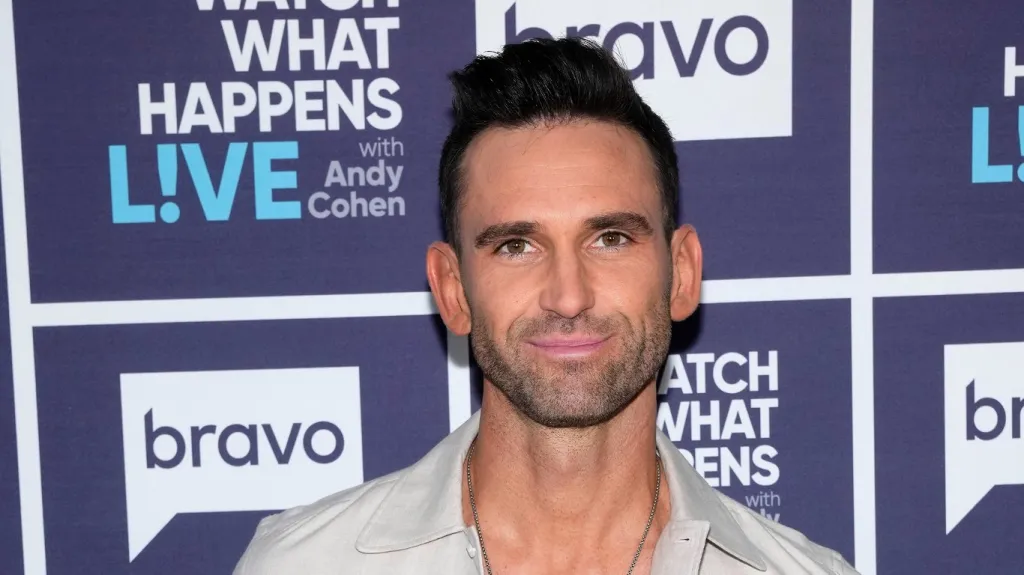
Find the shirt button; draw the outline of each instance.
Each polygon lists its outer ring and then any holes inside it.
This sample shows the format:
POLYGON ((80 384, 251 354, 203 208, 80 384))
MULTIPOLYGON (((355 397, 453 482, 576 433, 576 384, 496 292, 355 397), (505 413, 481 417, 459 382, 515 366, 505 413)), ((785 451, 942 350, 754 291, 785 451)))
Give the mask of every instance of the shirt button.
POLYGON ((475 558, 477 553, 476 548, 472 546, 468 546, 470 547, 467 547, 467 552, 470 558, 475 558))

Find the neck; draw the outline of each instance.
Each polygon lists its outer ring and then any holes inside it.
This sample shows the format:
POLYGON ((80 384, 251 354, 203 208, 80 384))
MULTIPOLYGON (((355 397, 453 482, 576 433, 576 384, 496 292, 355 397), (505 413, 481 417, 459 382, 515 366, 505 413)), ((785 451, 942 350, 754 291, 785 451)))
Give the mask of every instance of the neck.
MULTIPOLYGON (((488 549, 502 544, 510 549, 573 549, 575 554, 633 552, 650 515, 655 488, 656 466, 655 445, 656 387, 649 384, 628 407, 606 423, 585 429, 551 429, 539 425, 521 415, 493 385, 485 381, 479 428, 471 468, 476 502, 488 549)), ((653 550, 657 537, 670 515, 667 482, 663 475, 657 512, 645 545, 645 551, 653 550)), ((466 496, 463 515, 471 526, 474 519, 466 496)))

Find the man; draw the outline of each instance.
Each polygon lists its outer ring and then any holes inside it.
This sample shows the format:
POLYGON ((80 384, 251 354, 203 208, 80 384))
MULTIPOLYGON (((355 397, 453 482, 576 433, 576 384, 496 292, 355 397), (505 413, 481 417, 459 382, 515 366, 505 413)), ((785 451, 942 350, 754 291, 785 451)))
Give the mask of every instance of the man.
POLYGON ((441 316, 452 333, 471 334, 472 349, 485 377, 481 410, 413 466, 317 502, 263 520, 235 575, 420 574, 816 574, 851 575, 855 571, 837 554, 715 492, 656 427, 656 376, 669 348, 671 322, 686 319, 699 305, 702 251, 692 226, 676 227, 678 175, 673 140, 664 122, 640 100, 625 70, 596 44, 576 39, 530 41, 478 59, 453 76, 455 124, 442 150, 439 181, 447 242, 428 247, 427 277, 441 316))

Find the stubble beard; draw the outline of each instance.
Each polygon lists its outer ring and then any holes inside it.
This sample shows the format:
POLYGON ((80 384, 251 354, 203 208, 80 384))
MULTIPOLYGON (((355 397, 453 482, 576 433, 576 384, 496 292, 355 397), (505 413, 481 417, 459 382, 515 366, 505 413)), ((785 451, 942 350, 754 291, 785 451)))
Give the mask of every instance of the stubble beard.
POLYGON ((475 358, 486 378, 495 385, 518 411, 534 422, 549 428, 584 428, 601 424, 611 419, 631 403, 650 381, 654 379, 668 352, 671 335, 671 319, 669 309, 669 294, 665 293, 633 327, 626 316, 594 317, 585 312, 572 319, 554 315, 519 320, 510 327, 505 345, 500 346, 488 329, 483 317, 473 313, 471 342, 475 358), (605 344, 612 346, 591 358, 563 360, 544 358, 527 350, 528 338, 555 333, 612 336, 605 344))

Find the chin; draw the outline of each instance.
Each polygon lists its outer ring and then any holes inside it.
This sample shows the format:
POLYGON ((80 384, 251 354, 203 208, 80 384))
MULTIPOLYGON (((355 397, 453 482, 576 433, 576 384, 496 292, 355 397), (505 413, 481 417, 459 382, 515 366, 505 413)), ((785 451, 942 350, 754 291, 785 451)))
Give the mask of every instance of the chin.
MULTIPOLYGON (((627 401, 618 405, 610 404, 606 397, 597 395, 592 388, 589 393, 582 390, 572 390, 576 393, 561 393, 554 397, 543 398, 539 401, 528 401, 526 405, 517 406, 528 418, 546 427, 559 428, 579 428, 590 427, 607 422, 624 409, 631 402, 627 401)), ((551 383, 554 388, 558 383, 551 383)))

